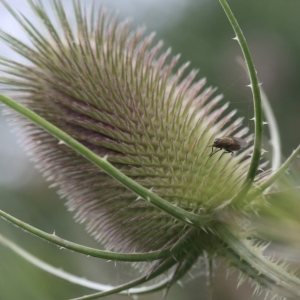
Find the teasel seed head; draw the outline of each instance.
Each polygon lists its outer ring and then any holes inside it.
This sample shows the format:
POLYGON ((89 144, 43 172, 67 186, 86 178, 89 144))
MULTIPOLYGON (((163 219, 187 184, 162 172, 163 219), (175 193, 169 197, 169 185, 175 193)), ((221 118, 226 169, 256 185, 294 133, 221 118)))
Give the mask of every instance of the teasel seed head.
MULTIPOLYGON (((219 154, 209 158, 210 147, 215 137, 233 134, 242 137, 248 132, 245 128, 237 131, 241 124, 241 118, 233 120, 235 111, 227 112, 228 102, 220 106, 222 95, 214 96, 215 88, 205 87, 206 79, 194 82, 197 72, 193 70, 185 76, 188 64, 175 68, 180 55, 170 57, 170 50, 162 51, 163 43, 153 44, 154 34, 144 36, 144 28, 132 32, 130 21, 119 23, 115 17, 109 16, 103 9, 94 24, 87 24, 87 19, 79 5, 75 8, 77 15, 77 31, 73 31, 65 15, 59 15, 62 34, 55 28, 45 11, 38 5, 33 5, 34 9, 46 29, 46 35, 24 23, 24 27, 31 38, 32 46, 16 43, 13 37, 2 32, 1 36, 17 52, 30 62, 22 64, 6 61, 6 74, 13 74, 3 80, 17 95, 19 101, 64 131, 100 156, 107 156, 107 160, 125 174, 171 203, 194 213, 210 214, 230 204, 230 200, 237 194, 243 182, 248 165, 247 155, 251 149, 239 152, 233 159, 229 154, 219 159, 219 154)), ((16 122, 21 134, 23 144, 44 175, 67 201, 69 209, 75 212, 76 219, 86 224, 87 230, 109 249, 127 252, 163 249, 175 243, 184 231, 185 225, 149 204, 126 189, 74 151, 35 125, 17 116, 16 122)))
MULTIPOLYGON (((245 214, 256 209, 256 199, 234 206, 232 201, 243 185, 249 165, 249 157, 252 147, 240 150, 235 156, 220 153, 209 157, 212 143, 216 137, 235 136, 251 141, 247 128, 242 128, 242 118, 234 118, 236 111, 228 111, 228 103, 222 104, 222 96, 215 94, 216 88, 205 87, 206 79, 195 81, 198 72, 192 69, 187 76, 188 64, 177 66, 179 56, 171 56, 171 50, 164 51, 162 42, 154 43, 154 34, 145 35, 143 27, 132 32, 130 21, 119 22, 103 10, 86 14, 78 2, 74 6, 76 21, 76 29, 72 26, 60 1, 52 0, 60 27, 55 26, 41 4, 29 0, 31 7, 43 25, 44 31, 11 11, 30 37, 31 45, 25 44, 1 30, 0 37, 28 62, 22 63, 1 57, 0 63, 7 75, 0 79, 20 102, 65 132, 101 157, 106 157, 109 162, 129 177, 175 206, 202 216, 219 216, 227 208, 232 208, 239 213, 245 214)), ((33 160, 44 175, 67 201, 68 208, 75 213, 76 220, 85 224, 88 232, 104 245, 106 249, 121 252, 146 252, 171 248, 187 237, 187 246, 176 259, 182 260, 181 270, 188 269, 199 256, 206 252, 211 253, 218 252, 220 242, 214 238, 214 227, 192 228, 155 207, 121 185, 103 171, 36 125, 12 113, 10 119, 18 129, 24 145, 33 160)))

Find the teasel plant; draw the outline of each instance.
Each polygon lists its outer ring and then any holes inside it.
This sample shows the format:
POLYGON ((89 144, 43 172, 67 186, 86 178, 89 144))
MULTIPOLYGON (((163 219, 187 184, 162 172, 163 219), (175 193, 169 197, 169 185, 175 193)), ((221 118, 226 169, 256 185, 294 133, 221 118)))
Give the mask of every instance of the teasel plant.
MULTIPOLYGON (((26 44, 1 29, 0 38, 28 62, 23 63, 0 56, 2 101, 7 107, 7 119, 18 131, 22 144, 39 169, 58 191, 59 195, 66 200, 77 221, 85 224, 87 231, 107 250, 101 250, 80 245, 34 227, 1 210, 0 216, 20 228, 60 247, 90 256, 115 261, 129 262, 140 273, 139 277, 119 286, 93 285, 96 292, 75 299, 96 299, 114 294, 139 295, 161 290, 166 291, 185 276, 199 260, 206 261, 209 267, 208 278, 212 282, 215 262, 221 260, 231 269, 241 272, 237 285, 250 280, 257 294, 263 293, 271 299, 300 298, 300 280, 286 262, 266 252, 270 244, 252 220, 262 220, 266 213, 266 207, 272 212, 271 195, 281 192, 274 189, 275 182, 284 175, 300 152, 300 146, 280 166, 280 149, 277 125, 267 98, 261 88, 248 46, 239 25, 226 1, 219 0, 232 26, 243 54, 253 96, 255 132, 252 136, 242 124, 242 118, 234 118, 235 111, 228 111, 229 103, 223 103, 222 96, 215 94, 215 89, 205 86, 205 80, 195 81, 196 70, 184 75, 188 65, 176 66, 180 56, 172 56, 169 50, 163 52, 161 43, 153 44, 154 34, 144 35, 144 29, 133 30, 129 21, 120 22, 106 11, 95 6, 89 13, 78 0, 73 2, 73 14, 67 13, 60 0, 50 0, 58 23, 54 23, 41 1, 28 0, 29 5, 44 29, 39 28, 25 16, 12 9, 8 3, 2 0, 2 4, 20 24, 30 39, 31 44, 26 44), (215 138, 238 137, 250 145, 233 155, 224 153, 226 145, 217 153, 210 155, 215 138), (261 159, 263 128, 268 122, 274 147, 271 170, 261 171, 265 164, 261 159), (266 121, 263 119, 262 102, 266 121)), ((1 235, 0 243, 36 266, 64 279, 89 287, 90 282, 57 269, 42 261, 1 235)))

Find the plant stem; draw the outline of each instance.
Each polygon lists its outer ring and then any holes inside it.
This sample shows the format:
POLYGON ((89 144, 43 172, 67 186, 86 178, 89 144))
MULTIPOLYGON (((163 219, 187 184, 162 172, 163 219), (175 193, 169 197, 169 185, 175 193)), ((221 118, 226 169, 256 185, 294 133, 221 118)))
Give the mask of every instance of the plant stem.
POLYGON ((162 274, 166 271, 168 270, 178 262, 171 258, 169 259, 168 259, 153 271, 152 273, 144 275, 139 278, 129 282, 121 285, 113 289, 107 291, 84 296, 72 299, 73 300, 88 300, 101 298, 106 296, 111 295, 125 291, 135 286, 145 283, 158 276, 162 274))
POLYGON ((234 31, 236 35, 236 38, 240 45, 249 73, 251 84, 250 86, 252 90, 253 95, 254 111, 255 132, 254 147, 250 165, 245 181, 244 186, 238 194, 232 201, 232 205, 244 198, 251 186, 253 182, 257 172, 259 166, 261 154, 262 144, 262 135, 263 119, 261 98, 260 93, 260 89, 256 71, 246 40, 240 27, 229 6, 225 0, 220 0, 220 4, 221 4, 234 31))
MULTIPOLYGON (((107 285, 99 283, 83 278, 77 276, 69 273, 65 271, 60 268, 55 267, 36 257, 26 251, 19 246, 14 243, 6 238, 0 234, 0 243, 7 247, 24 259, 35 266, 44 271, 55 276, 74 284, 99 291, 109 291, 116 288, 115 286, 107 285)), ((168 276, 164 280, 149 286, 134 288, 129 289, 126 293, 121 291, 120 294, 128 294, 128 293, 132 295, 143 294, 159 290, 165 287, 173 277, 168 276)))
POLYGON ((169 257, 176 252, 182 248, 182 244, 185 243, 185 239, 179 242, 176 246, 171 249, 161 250, 144 253, 119 253, 101 250, 93 248, 88 247, 68 241, 59 237, 54 234, 50 234, 45 232, 22 221, 12 216, 1 210, 0 211, 0 216, 11 223, 24 230, 42 239, 52 243, 63 248, 77 252, 88 256, 111 260, 116 261, 122 261, 131 262, 144 261, 155 260, 169 257))

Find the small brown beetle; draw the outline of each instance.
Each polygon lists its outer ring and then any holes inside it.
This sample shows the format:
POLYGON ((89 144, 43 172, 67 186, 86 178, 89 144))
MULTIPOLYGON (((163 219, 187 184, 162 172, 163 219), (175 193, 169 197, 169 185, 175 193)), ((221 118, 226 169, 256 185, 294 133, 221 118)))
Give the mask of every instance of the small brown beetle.
POLYGON ((215 139, 212 145, 211 145, 207 147, 212 147, 212 150, 209 156, 210 157, 221 150, 225 150, 222 154, 220 158, 221 158, 223 154, 227 153, 231 153, 232 156, 234 156, 234 151, 237 151, 241 149, 241 148, 245 148, 247 146, 247 142, 243 139, 238 137, 234 137, 226 136, 227 137, 217 138, 215 139), (214 148, 219 148, 216 150, 214 150, 214 148))

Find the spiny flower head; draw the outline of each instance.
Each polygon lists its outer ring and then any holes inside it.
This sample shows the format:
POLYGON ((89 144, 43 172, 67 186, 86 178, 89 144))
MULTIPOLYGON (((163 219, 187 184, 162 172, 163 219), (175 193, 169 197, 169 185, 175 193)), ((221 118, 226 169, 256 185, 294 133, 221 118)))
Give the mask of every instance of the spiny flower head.
MULTIPOLYGON (((47 38, 31 29, 30 34, 33 45, 10 45, 28 59, 32 64, 10 65, 7 71, 14 69, 14 77, 8 77, 6 83, 19 92, 20 101, 47 120, 65 131, 100 156, 107 156, 107 160, 127 175, 171 203, 190 211, 207 215, 230 203, 241 187, 248 165, 247 160, 241 162, 249 151, 242 152, 233 158, 226 154, 219 160, 220 155, 209 157, 212 142, 216 136, 231 135, 240 125, 240 118, 233 122, 234 112, 224 114, 228 103, 215 110, 222 97, 213 95, 214 89, 204 88, 205 80, 194 82, 197 72, 193 71, 183 78, 188 63, 174 71, 179 56, 168 59, 171 51, 161 52, 162 43, 151 46, 155 34, 143 37, 143 29, 131 32, 128 20, 120 24, 101 10, 98 20, 89 26, 77 9, 78 33, 74 33, 64 15, 59 16, 64 35, 59 34, 44 11, 38 6, 33 6, 47 29, 47 38)), ((69 208, 75 211, 77 220, 86 223, 89 231, 109 248, 121 251, 146 251, 163 248, 174 243, 180 238, 184 225, 155 208, 123 187, 72 150, 32 123, 22 124, 21 129, 24 138, 23 143, 42 172, 59 190, 60 195, 67 198, 69 208)), ((2 32, 2 37, 12 44, 12 38, 2 32)), ((242 136, 247 131, 243 129, 237 135, 242 136)))

